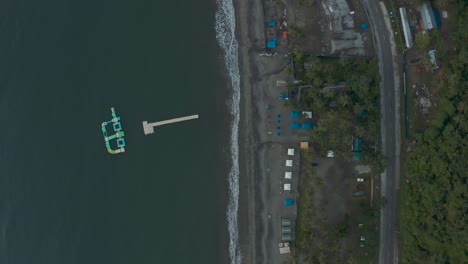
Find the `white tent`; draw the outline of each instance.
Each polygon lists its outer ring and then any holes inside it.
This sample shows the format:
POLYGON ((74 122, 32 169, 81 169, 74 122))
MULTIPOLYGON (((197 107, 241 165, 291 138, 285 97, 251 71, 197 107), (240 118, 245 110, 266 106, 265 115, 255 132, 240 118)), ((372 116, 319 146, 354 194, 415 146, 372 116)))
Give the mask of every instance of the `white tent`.
POLYGON ((292 167, 293 161, 291 160, 286 160, 286 166, 288 167, 292 167))
POLYGON ((284 190, 291 190, 291 184, 287 183, 285 184, 284 185, 284 190))
POLYGON ((292 172, 285 172, 285 179, 292 179, 292 172))
POLYGON ((293 148, 288 148, 288 154, 289 156, 293 156, 295 151, 293 148))
POLYGON ((311 119, 312 117, 312 112, 310 111, 303 111, 302 114, 305 118, 311 119))

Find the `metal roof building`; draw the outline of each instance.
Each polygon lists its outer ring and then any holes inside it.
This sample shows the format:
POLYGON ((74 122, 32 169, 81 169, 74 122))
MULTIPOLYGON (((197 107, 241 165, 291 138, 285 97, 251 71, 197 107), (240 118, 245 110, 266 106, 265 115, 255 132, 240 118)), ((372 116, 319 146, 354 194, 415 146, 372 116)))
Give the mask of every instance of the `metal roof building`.
POLYGON ((402 23, 403 30, 405 39, 405 44, 406 48, 412 48, 413 44, 413 42, 408 20, 407 15, 406 8, 402 7, 401 9, 400 7, 400 15, 402 23))
POLYGON ((434 12, 432 7, 429 3, 425 3, 423 4, 422 4, 420 12, 423 26, 424 30, 430 30, 436 28, 437 28, 436 22, 434 16, 434 12))

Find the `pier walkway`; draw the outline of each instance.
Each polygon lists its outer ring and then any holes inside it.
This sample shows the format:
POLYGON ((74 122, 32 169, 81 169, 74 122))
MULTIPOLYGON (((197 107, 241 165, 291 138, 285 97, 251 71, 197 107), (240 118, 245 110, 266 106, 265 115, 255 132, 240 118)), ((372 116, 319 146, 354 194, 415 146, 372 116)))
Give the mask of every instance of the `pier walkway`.
POLYGON ((154 127, 159 126, 175 123, 180 122, 196 119, 200 118, 199 117, 199 115, 192 115, 190 116, 189 116, 177 118, 161 121, 152 123, 148 123, 147 121, 143 121, 143 126, 145 136, 146 135, 155 133, 154 132, 154 127))

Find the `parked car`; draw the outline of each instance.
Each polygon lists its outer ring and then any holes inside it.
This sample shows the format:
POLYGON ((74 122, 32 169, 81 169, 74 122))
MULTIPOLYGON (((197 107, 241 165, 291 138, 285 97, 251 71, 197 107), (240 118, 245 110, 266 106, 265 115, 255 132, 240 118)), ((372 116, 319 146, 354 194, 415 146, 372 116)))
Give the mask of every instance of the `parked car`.
POLYGON ((365 191, 357 191, 353 193, 353 196, 360 197, 360 196, 364 196, 365 195, 365 191))
POLYGON ((366 189, 366 185, 362 183, 360 184, 358 184, 357 187, 359 189, 366 189))
POLYGON ((363 178, 357 178, 357 182, 363 182, 366 180, 363 178))

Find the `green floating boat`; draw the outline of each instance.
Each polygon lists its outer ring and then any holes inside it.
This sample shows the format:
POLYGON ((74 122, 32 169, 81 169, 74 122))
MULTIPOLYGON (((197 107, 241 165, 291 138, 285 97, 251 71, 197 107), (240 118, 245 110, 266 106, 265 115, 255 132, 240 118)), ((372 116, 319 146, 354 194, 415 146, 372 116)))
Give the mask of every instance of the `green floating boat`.
POLYGON ((103 122, 101 126, 102 126, 102 130, 106 146, 107 149, 110 154, 116 154, 125 152, 125 140, 124 138, 125 134, 122 128, 120 121, 120 117, 116 115, 115 110, 112 106, 111 110, 112 112, 112 119, 108 121, 103 122), (112 127, 115 133, 109 137, 107 131, 107 126, 112 123, 112 127), (116 139, 117 143, 117 147, 116 149, 112 149, 110 142, 110 141, 114 139, 116 139))

